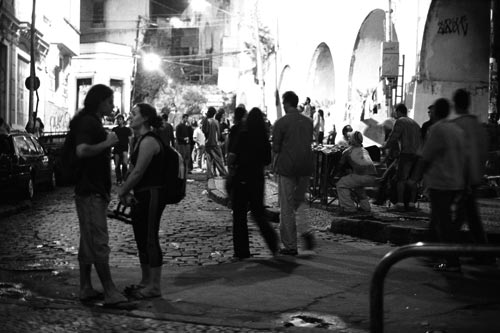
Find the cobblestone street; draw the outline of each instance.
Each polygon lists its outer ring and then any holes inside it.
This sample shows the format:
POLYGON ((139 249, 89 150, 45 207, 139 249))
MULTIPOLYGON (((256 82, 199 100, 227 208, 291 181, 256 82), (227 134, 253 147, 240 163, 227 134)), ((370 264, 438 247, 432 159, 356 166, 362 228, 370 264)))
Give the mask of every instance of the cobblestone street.
MULTIPOLYGON (((17 214, 2 219, 0 223, 0 271, 9 272, 6 276, 27 275, 43 287, 43 280, 67 270, 76 269, 79 231, 71 187, 61 187, 52 192, 39 193, 31 208, 17 214)), ((16 290, 9 296, 9 286, 4 284, 0 296, 0 320, 3 324, 2 332, 132 332, 141 331, 164 332, 168 331, 203 332, 257 332, 262 330, 242 329, 217 325, 200 325, 150 318, 144 319, 128 313, 111 313, 82 306, 76 299, 77 286, 74 287, 73 299, 46 299, 32 295, 18 295, 16 290)), ((165 268, 213 265, 229 262, 232 257, 232 243, 231 210, 214 202, 207 196, 205 175, 194 175, 188 183, 187 197, 178 205, 166 207, 162 220, 160 238, 165 257, 165 268)), ((111 258, 111 268, 132 268, 138 271, 138 260, 131 226, 117 220, 109 219, 111 258)), ((331 222, 330 213, 320 209, 308 208, 307 213, 318 232, 318 239, 346 243, 362 248, 378 247, 375 243, 346 236, 332 234, 326 231, 331 222)), ((251 238, 251 251, 255 259, 271 257, 267 249, 254 224, 250 222, 251 238)), ((9 282, 0 276, 0 282, 9 282)), ((109 207, 114 207, 114 200, 109 207)))

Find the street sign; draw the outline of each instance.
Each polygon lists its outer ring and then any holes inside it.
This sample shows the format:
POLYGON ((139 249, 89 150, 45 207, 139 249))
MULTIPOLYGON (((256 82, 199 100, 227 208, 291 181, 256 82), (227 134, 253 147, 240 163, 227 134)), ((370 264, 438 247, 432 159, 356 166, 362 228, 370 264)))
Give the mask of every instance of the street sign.
MULTIPOLYGON (((39 78, 35 76, 34 79, 34 90, 37 90, 40 86, 40 82, 39 78)), ((31 90, 31 77, 27 77, 25 81, 25 85, 26 89, 31 90)))
POLYGON ((399 42, 382 42, 381 49, 382 51, 381 60, 380 79, 387 78, 396 78, 399 73, 399 42))

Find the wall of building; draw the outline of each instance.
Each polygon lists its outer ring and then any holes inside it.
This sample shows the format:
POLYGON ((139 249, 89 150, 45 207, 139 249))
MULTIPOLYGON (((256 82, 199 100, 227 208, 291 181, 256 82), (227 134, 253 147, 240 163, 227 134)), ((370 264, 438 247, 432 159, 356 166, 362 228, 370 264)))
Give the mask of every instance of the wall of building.
MULTIPOLYGON (((270 58, 265 75, 265 101, 269 119, 276 119, 279 113, 274 98, 277 87, 280 93, 290 89, 296 90, 302 103, 309 94, 317 106, 326 109, 328 127, 334 123, 339 127, 346 123, 359 122, 355 125, 364 129, 369 121, 360 122, 362 112, 373 120, 371 124, 382 124, 388 113, 383 85, 379 82, 378 72, 381 61, 380 42, 388 39, 388 0, 355 0, 341 3, 323 0, 310 0, 305 4, 299 0, 253 1, 232 0, 231 11, 243 21, 250 21, 256 4, 259 9, 259 19, 269 26, 279 46, 277 57, 270 58), (378 114, 368 113, 378 101, 382 109, 378 108, 378 114)), ((460 87, 468 88, 472 96, 472 112, 486 120, 488 98, 489 0, 472 1, 418 0, 414 1, 392 0, 393 41, 399 41, 400 63, 405 55, 405 65, 399 74, 404 74, 404 82, 399 78, 398 101, 405 99, 412 115, 420 124, 427 119, 427 106, 439 97, 451 98, 452 91, 460 87)), ((262 105, 261 93, 251 76, 241 74, 238 86, 238 101, 243 101, 250 105, 262 105)), ((238 40, 252 38, 244 35, 238 24, 233 24, 231 34, 238 40)), ((245 60, 240 59, 240 69, 245 60)))

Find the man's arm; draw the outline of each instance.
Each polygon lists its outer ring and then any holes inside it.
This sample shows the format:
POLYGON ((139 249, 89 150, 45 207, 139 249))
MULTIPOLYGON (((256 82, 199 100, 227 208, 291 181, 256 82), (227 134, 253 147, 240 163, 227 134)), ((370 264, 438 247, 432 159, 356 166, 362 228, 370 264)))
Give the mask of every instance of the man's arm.
POLYGON ((400 138, 402 134, 403 128, 400 122, 396 121, 396 122, 384 146, 384 148, 393 149, 398 145, 398 141, 400 138))
POLYGON ((281 149, 282 141, 281 124, 277 122, 276 122, 273 128, 272 147, 274 153, 280 153, 281 149))
POLYGON ((112 132, 108 134, 106 140, 99 143, 93 145, 85 143, 78 144, 76 148, 76 154, 78 158, 85 158, 95 156, 99 154, 106 149, 111 147, 118 143, 118 138, 116 133, 112 132))

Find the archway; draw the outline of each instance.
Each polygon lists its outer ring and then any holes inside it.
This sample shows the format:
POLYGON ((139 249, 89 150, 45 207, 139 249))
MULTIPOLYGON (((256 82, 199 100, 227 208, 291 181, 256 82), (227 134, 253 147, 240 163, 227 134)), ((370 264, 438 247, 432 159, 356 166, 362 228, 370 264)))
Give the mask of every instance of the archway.
MULTIPOLYGON (((365 136, 367 145, 376 143, 381 144, 385 141, 385 131, 383 123, 387 117, 385 105, 385 98, 381 86, 379 74, 379 68, 381 65, 381 48, 382 44, 386 39, 386 15, 384 10, 380 9, 375 9, 369 13, 363 22, 358 32, 354 45, 349 74, 348 101, 344 117, 345 122, 362 131, 365 136)), ((399 41, 393 24, 392 29, 393 42, 399 41)))
POLYGON ((310 97, 313 105, 326 111, 330 109, 335 102, 335 73, 332 55, 330 49, 326 43, 319 44, 314 53, 310 64, 308 82, 308 97, 310 97))
MULTIPOLYGON (((461 88, 467 89, 471 94, 471 112, 475 113, 482 121, 486 121, 488 113, 489 47, 489 25, 490 1, 478 1, 458 0, 451 2, 444 0, 433 0, 430 6, 424 30, 420 55, 420 66, 415 103, 415 119, 420 122, 427 120, 426 107, 436 99, 442 97, 451 98, 454 90, 461 88)), ((500 33, 500 29, 497 25, 495 34, 500 33)))

